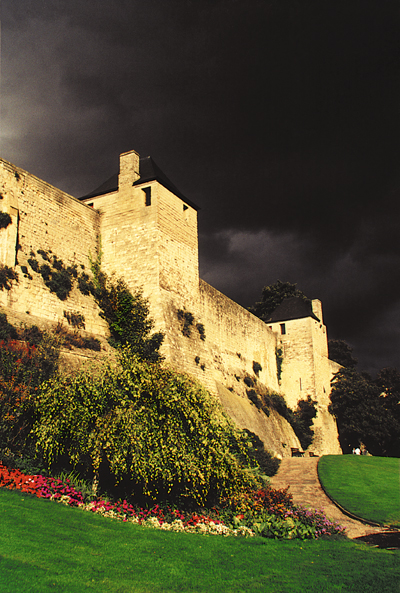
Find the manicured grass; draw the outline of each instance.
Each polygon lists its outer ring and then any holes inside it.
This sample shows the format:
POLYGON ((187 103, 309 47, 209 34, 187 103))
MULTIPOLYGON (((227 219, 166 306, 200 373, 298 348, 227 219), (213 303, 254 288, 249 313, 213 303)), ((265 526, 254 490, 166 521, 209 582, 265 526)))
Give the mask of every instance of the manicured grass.
POLYGON ((17 492, 0 489, 0 593, 83 593, 90 590, 99 593, 173 593, 177 592, 240 593, 259 591, 264 593, 309 592, 375 593, 381 591, 397 593, 400 579, 400 552, 381 550, 347 540, 276 541, 258 538, 240 539, 180 533, 163 532, 113 520, 17 492))
POLYGON ((321 458, 318 465, 318 471, 321 482, 327 493, 345 509, 364 519, 386 525, 400 526, 400 459, 396 458, 376 457, 349 455, 329 455, 321 458))

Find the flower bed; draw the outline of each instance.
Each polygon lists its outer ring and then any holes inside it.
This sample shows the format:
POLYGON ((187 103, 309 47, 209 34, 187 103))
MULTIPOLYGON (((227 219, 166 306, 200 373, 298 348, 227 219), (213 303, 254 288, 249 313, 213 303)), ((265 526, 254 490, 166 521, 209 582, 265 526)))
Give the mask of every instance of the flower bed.
POLYGON ((64 480, 38 475, 27 475, 16 469, 10 469, 0 463, 0 487, 19 490, 23 492, 100 514, 105 517, 168 531, 191 532, 215 535, 250 537, 257 535, 270 538, 291 539, 297 538, 304 539, 317 538, 325 535, 344 534, 344 528, 328 520, 322 511, 304 509, 293 505, 291 495, 285 490, 276 490, 268 488, 238 496, 224 501, 220 509, 215 508, 203 513, 186 512, 181 510, 156 505, 149 509, 139 508, 125 500, 114 502, 101 499, 86 503, 83 496, 68 479, 64 480))

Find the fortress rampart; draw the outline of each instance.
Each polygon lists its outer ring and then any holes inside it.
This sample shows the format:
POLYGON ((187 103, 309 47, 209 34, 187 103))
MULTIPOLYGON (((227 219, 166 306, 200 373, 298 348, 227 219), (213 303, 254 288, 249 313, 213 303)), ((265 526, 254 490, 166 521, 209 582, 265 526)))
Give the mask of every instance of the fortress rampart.
POLYGON ((65 322, 65 312, 77 312, 84 316, 86 331, 104 339, 109 332, 91 295, 82 294, 73 278, 71 291, 63 301, 49 289, 42 277, 32 266, 34 261, 45 265, 47 255, 55 256, 64 266, 84 274, 90 272, 90 259, 101 253, 102 269, 124 279, 132 290, 141 287, 149 303, 156 330, 166 333, 162 351, 168 364, 195 377, 220 399, 227 411, 238 424, 256 432, 269 448, 281 456, 290 455, 290 447, 301 447, 287 421, 273 413, 269 418, 247 399, 245 378, 284 394, 289 406, 296 407, 297 401, 309 395, 318 402, 315 442, 311 448, 318 453, 340 453, 336 425, 327 410, 333 364, 328 360, 326 329, 322 322, 322 310, 319 301, 313 301, 318 320, 308 317, 286 321, 287 334, 281 335, 280 324, 266 324, 199 278, 198 261, 197 208, 186 200, 149 158, 141 160, 135 151, 120 155, 120 173, 94 192, 79 201, 4 160, 0 160, 0 210, 10 214, 13 223, 0 231, 0 263, 16 269, 20 280, 8 291, 0 291, 0 305, 11 321, 42 326, 65 322), (282 372, 279 378, 277 352, 283 350, 282 372), (191 324, 185 328, 182 319, 184 314, 190 314, 191 324))

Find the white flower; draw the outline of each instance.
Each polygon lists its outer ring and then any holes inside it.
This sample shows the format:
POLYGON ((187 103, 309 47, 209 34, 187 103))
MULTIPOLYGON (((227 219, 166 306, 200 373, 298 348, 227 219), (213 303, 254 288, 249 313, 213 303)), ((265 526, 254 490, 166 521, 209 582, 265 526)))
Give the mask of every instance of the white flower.
POLYGON ((141 524, 147 527, 156 528, 160 529, 160 524, 159 520, 155 517, 150 517, 148 518, 141 524))

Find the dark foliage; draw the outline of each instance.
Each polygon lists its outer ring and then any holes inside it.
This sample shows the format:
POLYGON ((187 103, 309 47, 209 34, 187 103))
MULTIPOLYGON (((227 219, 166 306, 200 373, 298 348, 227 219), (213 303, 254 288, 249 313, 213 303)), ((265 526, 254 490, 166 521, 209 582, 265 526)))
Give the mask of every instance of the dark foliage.
MULTIPOLYGON (((78 287, 81 292, 85 295, 93 294, 94 290, 94 286, 88 275, 83 272, 79 275, 76 264, 68 266, 64 265, 63 261, 56 256, 48 253, 40 248, 37 252, 46 263, 40 265, 36 259, 34 252, 31 252, 28 263, 33 270, 41 275, 45 284, 52 292, 56 294, 59 299, 63 301, 67 299, 73 287, 74 281, 77 278, 78 287)), ((83 270, 85 266, 81 266, 83 270)))
POLYGON ((39 273, 40 267, 39 262, 33 257, 32 257, 28 259, 28 263, 33 270, 38 273, 39 273))
POLYGON ((9 214, 4 212, 0 212, 0 229, 7 228, 12 222, 11 216, 9 214))
POLYGON ((379 374, 375 383, 369 376, 357 373, 354 369, 342 368, 335 376, 332 383, 331 400, 329 411, 336 417, 338 426, 340 443, 343 451, 347 453, 362 443, 366 446, 367 450, 374 455, 400 457, 400 393, 398 389, 399 373, 394 369, 383 369, 379 374))
POLYGON ((29 434, 34 422, 33 404, 40 385, 54 374, 58 365, 59 349, 56 341, 52 340, 50 336, 45 336, 37 346, 14 340, 0 341, 0 449, 8 449, 14 454, 20 454, 26 452, 33 454, 32 445, 29 439, 29 434))
POLYGON ((261 364, 255 361, 253 361, 253 371, 257 377, 262 370, 262 368, 261 364))
POLYGON ((48 264, 43 264, 38 270, 42 277, 45 284, 50 290, 51 292, 55 293, 60 300, 66 300, 72 289, 72 281, 73 273, 77 269, 74 267, 65 268, 64 263, 55 256, 54 255, 51 261, 47 256, 47 261, 50 261, 52 267, 48 264))
POLYGON ((278 458, 272 456, 272 454, 266 450, 262 441, 256 434, 245 428, 244 431, 248 436, 252 446, 249 450, 248 455, 250 459, 258 464, 262 473, 268 476, 272 476, 276 474, 279 468, 280 462, 278 458))
POLYGON ((264 390, 257 394, 254 389, 247 391, 247 395, 252 402, 268 416, 270 415, 270 409, 274 410, 289 422, 300 442, 303 449, 307 449, 312 442, 314 432, 312 427, 313 421, 317 414, 316 403, 308 396, 307 400, 299 400, 296 410, 294 411, 287 406, 285 399, 282 395, 271 390, 264 390))
POLYGON ((352 356, 353 349, 343 340, 332 340, 328 340, 329 359, 334 361, 338 363, 347 368, 355 368, 357 364, 357 359, 352 356))
POLYGON ((66 300, 72 288, 72 283, 71 278, 69 274, 66 269, 62 269, 61 271, 57 272, 52 271, 51 277, 46 283, 51 292, 54 292, 60 300, 66 300))
POLYGON ((292 410, 288 407, 284 398, 281 394, 270 390, 268 390, 261 394, 261 397, 263 406, 263 410, 268 409, 268 411, 272 408, 288 421, 288 422, 292 424, 293 414, 292 410))
POLYGON ((5 290, 10 290, 12 286, 12 282, 14 281, 18 282, 18 274, 14 269, 9 267, 5 265, 0 265, 0 290, 7 289, 5 290))
POLYGON ((306 296, 301 291, 296 288, 296 284, 292 284, 288 282, 282 282, 279 280, 274 284, 263 288, 262 293, 262 300, 254 305, 255 306, 249 308, 249 311, 266 322, 270 317, 273 311, 282 303, 285 298, 296 296, 308 300, 306 296))
POLYGON ((98 261, 92 265, 94 277, 94 297, 101 310, 100 315, 107 321, 111 335, 109 341, 111 345, 115 347, 129 345, 140 360, 155 362, 162 359, 159 350, 165 335, 161 332, 151 333, 155 323, 149 316, 149 305, 139 289, 133 294, 124 281, 113 276, 109 278, 100 268, 98 261))
POLYGON ((46 261, 50 261, 50 257, 48 253, 45 251, 40 249, 36 251, 38 252, 37 253, 41 255, 42 258, 46 261))
POLYGON ((14 326, 10 324, 7 320, 7 318, 6 314, 2 313, 0 313, 0 340, 5 341, 9 340, 10 339, 17 339, 18 335, 18 334, 14 326))
POLYGON ((303 449, 307 449, 311 445, 314 435, 314 431, 312 427, 313 421, 317 414, 316 404, 317 402, 312 400, 310 396, 308 396, 307 400, 299 400, 296 410, 294 412, 294 417, 291 423, 293 429, 300 442, 303 449))
POLYGON ((243 380, 247 387, 253 387, 255 385, 254 381, 249 375, 245 376, 243 380))
POLYGON ((78 283, 78 287, 81 293, 87 296, 87 295, 92 294, 94 293, 95 289, 94 285, 89 276, 89 275, 83 272, 79 275, 77 283, 78 283))
POLYGON ((47 264, 43 264, 39 269, 39 273, 40 273, 45 283, 49 282, 51 278, 51 269, 49 265, 47 264))
POLYGON ((201 340, 204 341, 205 341, 206 338, 205 333, 205 329, 203 324, 201 323, 197 323, 196 326, 196 328, 199 334, 201 340))
POLYGON ((283 358, 283 351, 281 347, 276 347, 275 352, 276 358, 277 372, 277 376, 278 382, 280 385, 282 372, 283 358))
POLYGON ((182 334, 186 337, 190 337, 191 333, 191 327, 194 321, 194 316, 190 312, 182 310, 178 310, 177 312, 177 316, 179 320, 181 323, 181 328, 182 334))
POLYGON ((77 329, 85 329, 85 319, 83 315, 78 312, 72 312, 64 311, 63 315, 67 320, 69 324, 73 327, 77 329))
POLYGON ((21 266, 21 270, 24 276, 25 277, 31 279, 32 279, 32 277, 28 270, 29 269, 25 266, 21 266))
POLYGON ((267 414, 267 412, 264 408, 262 403, 258 395, 254 389, 250 389, 246 391, 247 395, 247 396, 254 405, 259 409, 263 409, 265 413, 269 416, 269 409, 267 414))
POLYGON ((20 331, 21 339, 27 342, 31 345, 38 345, 42 341, 44 333, 35 325, 25 327, 20 331))

